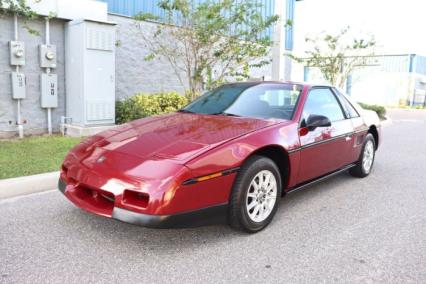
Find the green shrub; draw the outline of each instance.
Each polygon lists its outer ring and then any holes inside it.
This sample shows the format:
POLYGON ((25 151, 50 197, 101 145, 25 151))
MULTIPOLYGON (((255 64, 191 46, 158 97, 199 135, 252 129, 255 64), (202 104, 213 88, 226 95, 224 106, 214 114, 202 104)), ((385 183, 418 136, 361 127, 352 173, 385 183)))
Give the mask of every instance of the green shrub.
POLYGON ((385 107, 378 105, 371 105, 363 103, 357 103, 364 109, 371 110, 376 112, 380 119, 386 119, 386 111, 385 107))
POLYGON ((168 93, 161 93, 147 94, 143 93, 137 94, 124 100, 116 101, 116 123, 120 124, 137 119, 149 116, 161 114, 175 111, 185 106, 188 102, 188 98, 175 92, 170 92, 168 93))

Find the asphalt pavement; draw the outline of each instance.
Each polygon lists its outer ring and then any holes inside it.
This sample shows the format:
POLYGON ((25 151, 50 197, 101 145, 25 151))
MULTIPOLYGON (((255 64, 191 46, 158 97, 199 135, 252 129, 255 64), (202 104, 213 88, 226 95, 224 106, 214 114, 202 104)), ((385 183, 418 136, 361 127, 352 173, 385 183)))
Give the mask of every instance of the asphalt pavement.
POLYGON ((372 174, 364 179, 354 178, 345 173, 300 191, 292 193, 283 198, 273 222, 262 232, 252 235, 236 232, 224 225, 219 225, 187 229, 159 230, 143 228, 88 214, 75 207, 56 190, 8 199, 0 201, 0 283, 230 283, 251 282, 274 283, 322 283, 326 282, 347 283, 426 283, 426 111, 391 110, 390 114, 393 122, 383 129, 383 142, 377 154, 372 174))

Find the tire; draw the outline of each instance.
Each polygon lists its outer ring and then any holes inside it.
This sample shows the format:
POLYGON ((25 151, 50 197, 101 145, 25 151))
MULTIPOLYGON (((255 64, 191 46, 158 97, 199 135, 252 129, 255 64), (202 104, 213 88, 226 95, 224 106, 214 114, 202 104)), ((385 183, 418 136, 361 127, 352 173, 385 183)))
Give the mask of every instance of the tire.
POLYGON ((361 153, 356 166, 350 169, 349 172, 352 176, 356 177, 363 178, 369 175, 370 174, 373 167, 375 156, 375 142, 374 138, 372 134, 368 133, 365 138, 361 153), (365 163, 368 159, 370 162, 365 163))
POLYGON ((232 228, 252 233, 258 232, 263 229, 270 223, 278 208, 282 190, 282 183, 279 170, 275 163, 270 159, 263 156, 254 155, 248 159, 241 168, 234 183, 230 197, 228 211, 228 222, 232 228))

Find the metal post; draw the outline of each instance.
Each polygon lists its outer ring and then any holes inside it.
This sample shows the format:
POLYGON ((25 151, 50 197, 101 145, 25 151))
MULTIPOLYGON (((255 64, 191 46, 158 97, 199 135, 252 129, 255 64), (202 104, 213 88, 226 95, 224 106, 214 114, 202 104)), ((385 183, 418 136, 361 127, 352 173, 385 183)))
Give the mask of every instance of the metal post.
POLYGON ((285 54, 284 56, 285 48, 285 33, 286 11, 286 4, 285 6, 286 1, 282 0, 283 1, 275 1, 275 10, 274 12, 279 18, 274 27, 273 36, 272 57, 272 80, 284 80, 285 70, 284 71, 285 65, 285 54))

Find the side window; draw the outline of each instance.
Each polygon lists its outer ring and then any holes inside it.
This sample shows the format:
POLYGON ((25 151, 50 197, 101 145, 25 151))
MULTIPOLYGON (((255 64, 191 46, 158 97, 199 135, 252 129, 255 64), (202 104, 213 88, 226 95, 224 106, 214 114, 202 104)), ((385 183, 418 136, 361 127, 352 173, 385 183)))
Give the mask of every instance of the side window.
POLYGON ((339 103, 334 95, 329 88, 319 88, 317 89, 312 89, 309 93, 303 109, 302 121, 302 125, 304 125, 309 115, 313 114, 318 115, 322 115, 328 117, 332 122, 341 120, 345 119, 342 109, 339 103))
POLYGON ((339 92, 337 92, 339 99, 342 104, 343 108, 344 108, 348 118, 353 118, 359 117, 359 115, 355 108, 352 105, 345 96, 339 92))

